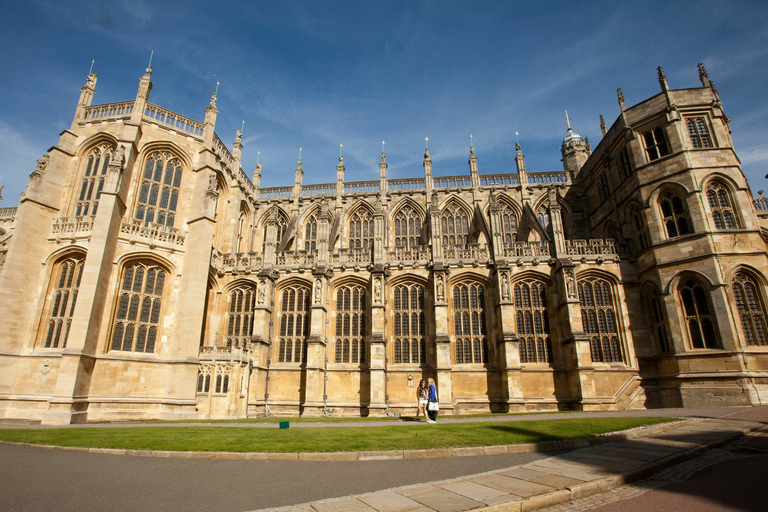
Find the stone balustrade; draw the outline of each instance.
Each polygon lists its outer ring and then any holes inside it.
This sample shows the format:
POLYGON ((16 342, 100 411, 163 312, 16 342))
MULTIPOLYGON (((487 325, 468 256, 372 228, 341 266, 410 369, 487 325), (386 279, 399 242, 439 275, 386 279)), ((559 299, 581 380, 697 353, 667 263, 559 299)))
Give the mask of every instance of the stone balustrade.
POLYGON ((426 261, 431 259, 431 253, 427 248, 405 247, 397 247, 386 252, 386 258, 388 262, 401 262, 406 261, 410 262, 417 261, 426 261))
POLYGON ((262 188, 259 195, 260 199, 273 199, 290 198, 292 195, 292 187, 274 187, 270 188, 262 188))
POLYGON ((121 118, 130 117, 133 111, 135 102, 133 101, 127 101, 123 102, 113 103, 85 107, 84 112, 84 121, 100 121, 115 120, 121 118))
POLYGON ((63 217, 55 219, 52 225, 51 232, 52 235, 70 235, 88 233, 92 231, 94 218, 91 216, 76 216, 74 217, 63 217))
POLYGON ((146 119, 160 123, 167 128, 171 128, 178 131, 199 139, 203 139, 203 133, 204 127, 203 123, 196 121, 153 104, 147 102, 143 117, 146 119))
POLYGON ((372 261, 372 252, 371 248, 347 248, 345 249, 341 249, 336 253, 331 254, 330 259, 332 263, 344 263, 367 264, 372 261))
POLYGON ((387 184, 389 191, 410 190, 414 190, 425 189, 426 186, 424 178, 409 178, 405 179, 394 179, 388 180, 387 184))
POLYGON ((311 185, 302 185, 301 195, 304 196, 333 195, 335 195, 336 191, 336 184, 315 184, 311 185))
POLYGON ((235 160, 234 158, 226 146, 216 134, 214 134, 213 141, 213 147, 214 153, 230 170, 234 169, 235 160))
POLYGON ((276 261, 278 266, 307 265, 313 265, 317 263, 317 252, 310 253, 305 251, 299 251, 297 252, 288 252, 277 256, 276 261))
POLYGON ((17 207, 6 207, 4 208, 0 208, 0 219, 10 219, 15 217, 17 211, 17 207))
POLYGON ((153 223, 151 223, 145 226, 141 220, 133 219, 134 220, 121 222, 121 234, 130 239, 144 239, 141 241, 150 241, 167 243, 172 246, 181 246, 185 244, 186 232, 182 230, 153 223))
POLYGON ((613 239, 591 239, 589 240, 578 239, 574 240, 565 240, 567 256, 594 255, 608 255, 613 256, 618 254, 615 242, 613 239))
POLYGON ((512 174, 486 175, 479 175, 480 186, 493 188, 498 187, 514 186, 519 184, 518 173, 512 174))
POLYGON ((462 187, 470 188, 472 185, 470 176, 441 176, 437 177, 433 177, 433 188, 464 188, 462 187))
POLYGON ((758 191, 758 196, 754 199, 753 204, 755 209, 759 212, 764 212, 768 211, 768 198, 764 197, 764 193, 763 189, 758 191))
POLYGON ((467 247, 459 246, 443 246, 443 259, 448 260, 459 260, 465 262, 471 262, 475 260, 479 260, 483 262, 487 261, 490 255, 487 245, 471 244, 467 247))
POLYGON ((533 258, 550 257, 550 249, 549 244, 537 242, 514 242, 510 245, 505 245, 503 249, 504 256, 508 258, 522 258, 529 257, 533 258))
MULTIPOLYGON (((347 194, 359 193, 378 192, 380 188, 380 181, 363 181, 361 182, 350 182, 344 184, 344 193, 347 194)), ((335 184, 334 189, 335 191, 335 184)))
POLYGON ((571 177, 570 172, 564 171, 559 171, 555 172, 533 172, 527 173, 528 183, 531 184, 541 184, 560 183, 565 185, 571 183, 571 177))

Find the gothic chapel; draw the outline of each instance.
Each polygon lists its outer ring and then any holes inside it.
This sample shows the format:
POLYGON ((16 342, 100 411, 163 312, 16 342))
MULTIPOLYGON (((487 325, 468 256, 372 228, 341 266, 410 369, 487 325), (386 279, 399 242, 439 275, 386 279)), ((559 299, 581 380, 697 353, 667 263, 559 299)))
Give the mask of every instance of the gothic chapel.
POLYGON ((415 386, 429 376, 436 380, 443 414, 561 410, 607 410, 759 404, 768 399, 768 247, 768 199, 753 197, 733 148, 729 123, 715 87, 699 64, 701 87, 671 90, 659 67, 660 93, 628 108, 619 89, 620 115, 609 128, 601 119, 603 138, 594 149, 569 126, 561 147, 563 171, 528 172, 521 146, 516 146, 516 173, 481 175, 473 146, 469 148, 468 173, 435 177, 429 152, 423 156, 423 177, 388 179, 386 155, 381 153, 378 181, 346 182, 343 158, 339 157, 335 184, 306 184, 300 159, 291 185, 261 189, 259 164, 250 179, 239 164, 243 147, 239 131, 230 151, 214 131, 218 111, 214 94, 201 123, 150 103, 151 66, 141 78, 135 100, 93 106, 96 75, 87 76, 71 125, 37 164, 17 207, 0 208, 0 418, 34 420, 47 424, 139 419, 235 418, 265 416, 377 416, 415 413, 415 386))

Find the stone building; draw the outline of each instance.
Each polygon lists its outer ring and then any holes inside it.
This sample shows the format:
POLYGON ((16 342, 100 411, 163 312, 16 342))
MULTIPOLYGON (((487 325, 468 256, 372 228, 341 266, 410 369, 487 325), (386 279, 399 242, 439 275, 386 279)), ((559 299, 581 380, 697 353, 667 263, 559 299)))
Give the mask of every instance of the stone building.
POLYGON ((748 405, 768 399, 766 199, 754 201, 734 150, 718 93, 700 65, 701 87, 672 90, 659 67, 660 94, 628 108, 619 89, 620 114, 594 149, 569 126, 561 147, 563 171, 528 172, 520 144, 516 148, 516 174, 480 174, 474 148, 469 148, 468 174, 435 177, 428 150, 423 156, 424 177, 389 180, 384 152, 378 181, 346 182, 343 158, 338 159, 336 183, 306 185, 300 159, 292 186, 260 188, 260 165, 250 179, 239 165, 243 144, 239 131, 230 151, 214 131, 218 111, 214 94, 201 123, 149 103, 151 67, 141 79, 135 100, 92 106, 97 76, 88 76, 71 126, 38 162, 17 208, 0 208, 0 417, 39 420, 46 424, 128 419, 178 419, 275 415, 342 416, 413 414, 418 380, 435 377, 444 414, 546 410, 607 410, 668 406, 748 405))

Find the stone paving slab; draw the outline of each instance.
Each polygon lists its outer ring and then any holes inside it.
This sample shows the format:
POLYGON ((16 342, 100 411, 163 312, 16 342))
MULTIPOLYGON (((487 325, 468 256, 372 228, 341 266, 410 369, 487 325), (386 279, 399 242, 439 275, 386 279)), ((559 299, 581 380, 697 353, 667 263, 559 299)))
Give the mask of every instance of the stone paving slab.
MULTIPOLYGON (((485 512, 523 512, 555 505, 601 493, 655 473, 711 448, 715 448, 761 426, 757 423, 727 420, 701 420, 694 423, 684 423, 662 430, 653 430, 623 439, 609 445, 599 444, 579 449, 563 455, 486 473, 448 480, 379 491, 371 493, 267 510, 274 512, 460 512, 482 508, 485 512)), ((395 453, 388 454, 392 458, 402 458, 402 451, 399 457, 395 453)))

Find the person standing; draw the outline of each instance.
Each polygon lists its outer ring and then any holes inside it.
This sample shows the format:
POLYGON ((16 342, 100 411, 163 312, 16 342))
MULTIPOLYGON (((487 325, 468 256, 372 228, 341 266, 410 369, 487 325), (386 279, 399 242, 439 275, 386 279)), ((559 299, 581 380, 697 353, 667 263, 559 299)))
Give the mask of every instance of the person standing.
POLYGON ((439 409, 437 392, 435 382, 432 378, 428 378, 428 399, 427 410, 429 418, 427 422, 430 423, 436 423, 437 414, 439 409))
POLYGON ((426 419, 427 417, 428 389, 425 380, 422 379, 417 389, 417 402, 418 406, 416 419, 418 420, 422 412, 426 419))

